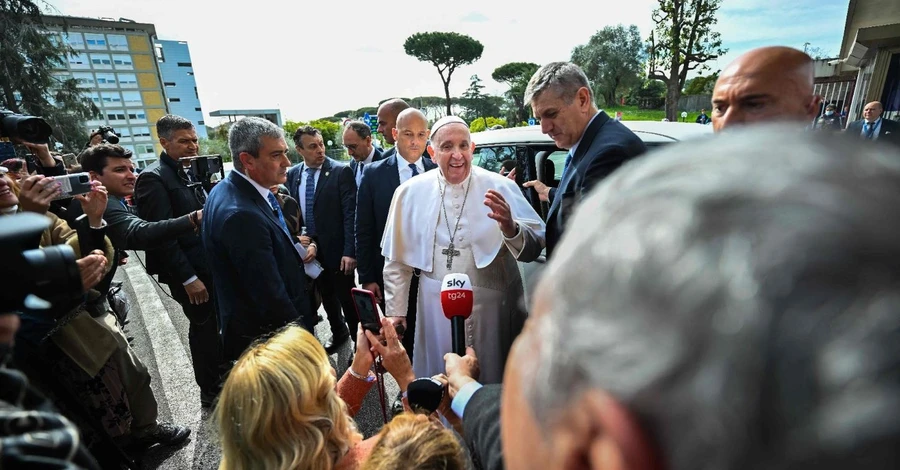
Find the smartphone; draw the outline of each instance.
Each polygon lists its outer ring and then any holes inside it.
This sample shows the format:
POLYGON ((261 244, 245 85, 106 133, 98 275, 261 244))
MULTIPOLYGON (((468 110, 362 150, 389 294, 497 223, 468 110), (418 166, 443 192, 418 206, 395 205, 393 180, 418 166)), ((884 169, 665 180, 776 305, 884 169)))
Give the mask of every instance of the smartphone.
POLYGON ((77 173, 52 178, 61 185, 60 189, 61 193, 53 199, 60 199, 69 198, 76 195, 85 194, 91 192, 91 181, 89 173, 85 172, 77 173))
POLYGON ((370 291, 364 289, 354 288, 351 291, 358 318, 364 329, 370 331, 376 335, 380 333, 381 323, 374 294, 370 291))

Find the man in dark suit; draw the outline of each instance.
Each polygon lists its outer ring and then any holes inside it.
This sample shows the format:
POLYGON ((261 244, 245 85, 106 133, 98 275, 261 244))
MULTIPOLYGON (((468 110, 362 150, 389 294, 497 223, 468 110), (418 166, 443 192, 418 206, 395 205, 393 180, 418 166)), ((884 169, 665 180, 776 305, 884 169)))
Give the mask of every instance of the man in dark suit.
POLYGON ((324 345, 329 354, 333 353, 356 332, 358 321, 350 290, 356 286, 354 276, 356 265, 354 226, 357 187, 351 170, 348 166, 326 157, 323 138, 319 130, 310 126, 298 128, 292 138, 303 162, 289 169, 287 176, 287 187, 292 197, 300 203, 302 223, 317 246, 310 249, 324 269, 315 282, 322 299, 322 304, 327 314, 333 338, 324 345))
POLYGON ((535 117, 540 119, 542 132, 550 136, 558 147, 569 151, 558 188, 551 188, 539 181, 525 182, 524 187, 533 187, 543 201, 551 203, 546 222, 546 247, 548 259, 563 233, 566 225, 573 212, 584 196, 601 181, 625 162, 645 152, 646 148, 641 139, 619 122, 614 120, 595 106, 590 85, 584 72, 575 64, 564 62, 554 62, 541 67, 531 78, 525 92, 525 102, 530 103, 535 117))
POLYGON ((366 166, 382 159, 382 151, 372 144, 372 133, 369 125, 360 121, 352 121, 347 124, 343 133, 343 144, 352 158, 349 165, 353 173, 355 182, 358 188, 361 181, 363 172, 366 166))
MULTIPOLYGON (((384 258, 381 253, 381 242, 391 202, 394 192, 401 183, 414 176, 437 167, 430 159, 422 156, 428 137, 428 122, 419 110, 411 109, 401 115, 392 131, 396 144, 397 152, 365 169, 357 196, 356 242, 359 265, 358 269, 360 282, 364 288, 373 292, 383 306, 383 278, 384 258), (416 167, 415 174, 410 168, 416 167)), ((408 353, 412 358, 416 305, 417 280, 414 276, 410 292, 407 322, 408 331, 403 334, 403 343, 408 353)))
POLYGON ((867 103, 863 111, 863 119, 850 123, 845 132, 847 136, 859 139, 877 141, 900 146, 900 122, 895 121, 888 119, 882 117, 883 111, 883 107, 881 103, 877 101, 867 103))
POLYGON ((215 290, 225 360, 234 361, 256 338, 270 333, 294 321, 313 332, 316 321, 308 300, 304 262, 295 248, 274 195, 268 190, 271 186, 284 183, 290 163, 282 129, 266 119, 249 117, 236 122, 229 131, 229 146, 234 159, 234 170, 212 190, 206 205, 202 227, 203 247, 210 264, 215 290))
MULTIPOLYGON (((209 268, 198 232, 189 232, 173 238, 163 246, 146 252, 147 273, 157 275, 160 282, 167 285, 172 296, 181 306, 190 323, 188 335, 195 377, 201 391, 201 400, 204 405, 211 405, 219 390, 222 364, 214 304, 209 300, 213 295, 209 268)), ((183 216, 203 208, 207 194, 188 168, 184 167, 180 159, 199 155, 198 136, 190 120, 174 115, 165 115, 157 121, 157 131, 163 151, 159 160, 140 173, 134 189, 134 201, 140 218, 154 223, 183 216)))
MULTIPOLYGON (((393 134, 393 130, 396 126, 397 120, 400 113, 411 106, 400 98, 395 98, 386 101, 380 105, 377 111, 377 132, 381 134, 384 138, 385 142, 392 145, 396 145, 396 139, 393 134)), ((383 158, 388 158, 396 154, 396 148, 395 146, 383 153, 383 158)))

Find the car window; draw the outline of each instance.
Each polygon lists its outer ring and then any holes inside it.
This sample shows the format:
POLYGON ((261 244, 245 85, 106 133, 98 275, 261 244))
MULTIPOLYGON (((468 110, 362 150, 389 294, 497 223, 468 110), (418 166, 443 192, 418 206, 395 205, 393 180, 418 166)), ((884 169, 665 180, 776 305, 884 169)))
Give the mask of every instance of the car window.
POLYGON ((559 150, 555 151, 547 157, 554 165, 554 178, 557 182, 561 180, 565 162, 566 157, 568 154, 568 150, 559 150))
POLYGON ((492 172, 498 172, 503 161, 511 159, 516 160, 515 146, 499 146, 497 147, 482 147, 476 148, 473 154, 473 165, 481 167, 492 172))

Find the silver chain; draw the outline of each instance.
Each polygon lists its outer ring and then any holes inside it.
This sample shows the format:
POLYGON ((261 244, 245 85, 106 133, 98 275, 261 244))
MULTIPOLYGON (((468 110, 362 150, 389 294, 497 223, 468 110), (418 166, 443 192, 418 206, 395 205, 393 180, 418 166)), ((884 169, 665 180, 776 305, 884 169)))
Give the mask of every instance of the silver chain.
POLYGON ((463 213, 467 198, 468 193, 471 186, 471 172, 468 179, 469 181, 465 191, 464 198, 459 216, 457 218, 454 230, 451 232, 449 223, 449 219, 447 215, 444 196, 445 196, 445 189, 447 185, 442 185, 438 180, 441 194, 441 204, 445 221, 450 239, 450 245, 454 245, 455 236, 458 230, 460 221, 463 213))

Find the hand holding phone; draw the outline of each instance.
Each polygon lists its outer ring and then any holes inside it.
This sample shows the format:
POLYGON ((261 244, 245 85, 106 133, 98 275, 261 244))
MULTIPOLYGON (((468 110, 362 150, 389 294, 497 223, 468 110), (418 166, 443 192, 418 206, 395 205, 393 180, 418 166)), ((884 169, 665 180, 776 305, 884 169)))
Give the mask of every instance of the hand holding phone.
POLYGON ((376 335, 380 335, 381 324, 381 320, 374 294, 370 291, 365 289, 353 288, 351 292, 358 317, 360 323, 364 329, 369 331, 376 335))

